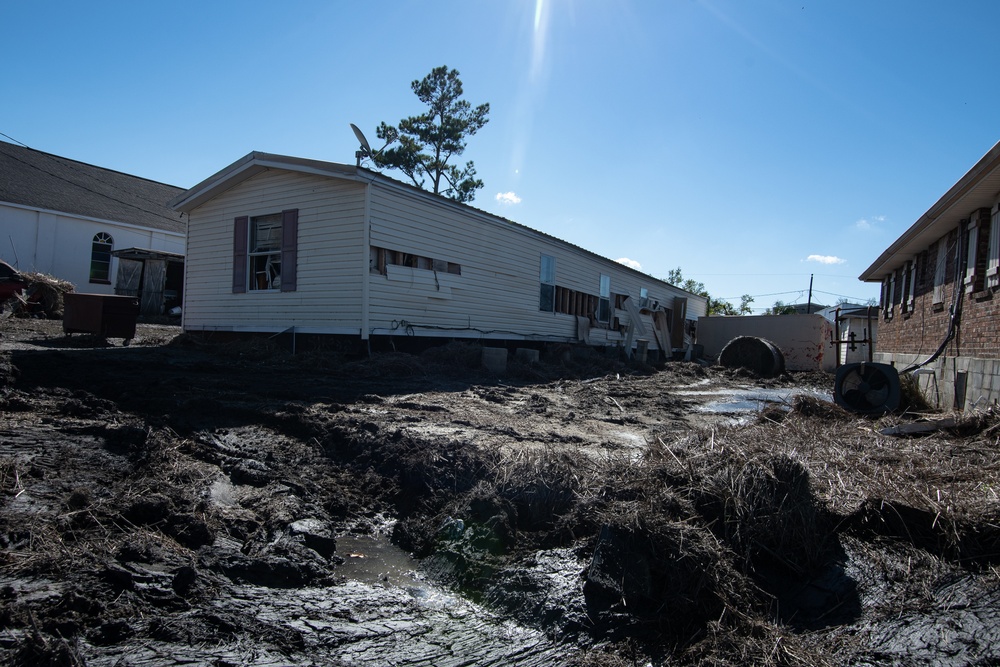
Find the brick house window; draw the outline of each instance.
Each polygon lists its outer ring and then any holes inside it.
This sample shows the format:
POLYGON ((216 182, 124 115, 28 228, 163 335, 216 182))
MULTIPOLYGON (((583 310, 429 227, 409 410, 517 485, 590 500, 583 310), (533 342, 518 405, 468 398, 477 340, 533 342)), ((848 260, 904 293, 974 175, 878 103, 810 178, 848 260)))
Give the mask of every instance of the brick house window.
POLYGON ((902 271, 901 310, 902 313, 912 313, 914 305, 916 273, 916 258, 906 262, 902 271))
POLYGON ((895 297, 897 282, 897 271, 887 275, 883 281, 882 298, 883 318, 887 320, 891 320, 893 316, 893 311, 896 301, 895 297))
POLYGON ((986 287, 993 289, 1000 288, 1000 204, 995 204, 992 209, 992 213, 989 237, 988 253, 986 273, 985 277, 986 287))
POLYGON ((933 304, 943 304, 944 300, 944 290, 946 271, 947 253, 946 240, 943 236, 937 243, 937 247, 934 278, 932 301, 933 304))
POLYGON ((979 209, 970 216, 966 237, 966 269, 964 279, 967 293, 977 292, 983 289, 985 268, 983 241, 988 239, 989 231, 989 209, 979 209))

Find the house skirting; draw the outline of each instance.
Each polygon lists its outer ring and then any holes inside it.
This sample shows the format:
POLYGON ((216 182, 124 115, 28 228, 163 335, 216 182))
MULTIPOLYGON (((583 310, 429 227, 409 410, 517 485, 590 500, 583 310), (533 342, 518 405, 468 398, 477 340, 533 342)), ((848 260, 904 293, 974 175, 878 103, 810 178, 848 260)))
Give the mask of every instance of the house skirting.
MULTIPOLYGON (((945 411, 982 409, 1000 402, 1000 359, 988 359, 963 356, 955 357, 941 356, 933 362, 916 370, 914 376, 921 392, 931 406, 945 411)), ((875 352, 873 361, 894 365, 899 371, 926 360, 927 355, 921 355, 875 352)))

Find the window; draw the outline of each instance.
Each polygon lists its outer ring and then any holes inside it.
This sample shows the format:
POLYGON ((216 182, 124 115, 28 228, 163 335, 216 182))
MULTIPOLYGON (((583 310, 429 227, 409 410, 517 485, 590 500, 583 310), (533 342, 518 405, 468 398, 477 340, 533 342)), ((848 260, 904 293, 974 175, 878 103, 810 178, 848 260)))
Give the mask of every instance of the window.
POLYGON ((943 236, 938 242, 936 257, 934 280, 933 295, 932 300, 933 304, 943 304, 944 300, 944 289, 946 273, 946 265, 947 257, 946 240, 943 236))
POLYGON ((539 310, 545 312, 554 312, 555 308, 555 257, 542 254, 540 262, 540 291, 539 310))
POLYGON ((966 235, 966 268, 964 279, 966 286, 966 292, 972 292, 981 290, 981 274, 977 269, 980 229, 986 220, 982 210, 976 210, 970 218, 966 235))
POLYGON ((903 303, 904 311, 912 313, 915 303, 918 255, 912 260, 907 262, 906 279, 906 290, 904 294, 903 303))
POLYGON ((601 274, 600 279, 600 288, 597 315, 598 322, 608 323, 610 320, 610 277, 605 275, 601 274))
POLYGON ((387 275, 387 266, 395 265, 434 271, 438 273, 448 273, 461 276, 461 265, 443 260, 425 257, 387 249, 371 245, 370 250, 369 269, 371 273, 387 275))
POLYGON ((892 292, 893 288, 892 273, 883 278, 881 294, 881 301, 883 313, 883 318, 887 320, 892 318, 892 292))
POLYGON ((244 216, 235 219, 234 234, 233 292, 262 291, 279 290, 284 292, 297 290, 297 243, 298 209, 292 209, 279 213, 252 217, 244 216))
POLYGON ((1000 288, 1000 204, 996 204, 992 210, 992 216, 989 237, 988 260, 986 274, 986 287, 994 289, 1000 288))
POLYGON ((113 239, 109 234, 102 232, 95 235, 92 242, 90 273, 89 282, 93 283, 110 284, 110 276, 111 254, 113 247, 113 239))
POLYGON ((282 218, 281 213, 251 218, 250 224, 249 261, 250 290, 261 290, 280 289, 281 281, 281 262, 282 218))

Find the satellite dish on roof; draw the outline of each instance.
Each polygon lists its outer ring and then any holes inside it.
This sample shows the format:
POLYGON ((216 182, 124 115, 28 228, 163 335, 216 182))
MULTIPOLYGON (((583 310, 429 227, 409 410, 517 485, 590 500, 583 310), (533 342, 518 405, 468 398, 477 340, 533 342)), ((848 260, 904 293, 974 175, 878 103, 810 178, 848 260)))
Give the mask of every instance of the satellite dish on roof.
POLYGON ((372 154, 371 148, 365 136, 361 130, 355 124, 351 123, 349 124, 360 143, 362 148, 370 155, 372 154))
POLYGON ((356 137, 360 143, 360 148, 356 152, 357 167, 361 166, 362 159, 366 157, 371 158, 373 163, 386 147, 384 147, 378 151, 373 151, 363 132, 354 123, 349 123, 356 137))

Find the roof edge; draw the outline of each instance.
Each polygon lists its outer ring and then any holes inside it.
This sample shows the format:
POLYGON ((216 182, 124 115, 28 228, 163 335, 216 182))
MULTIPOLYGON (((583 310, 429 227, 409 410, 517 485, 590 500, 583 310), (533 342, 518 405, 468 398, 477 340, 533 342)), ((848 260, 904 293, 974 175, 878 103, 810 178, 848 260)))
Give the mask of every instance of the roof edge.
POLYGON ((902 234, 859 276, 859 280, 866 282, 881 282, 885 265, 906 245, 927 229, 945 212, 960 201, 981 182, 985 176, 1000 167, 1000 142, 997 142, 983 157, 902 234))

